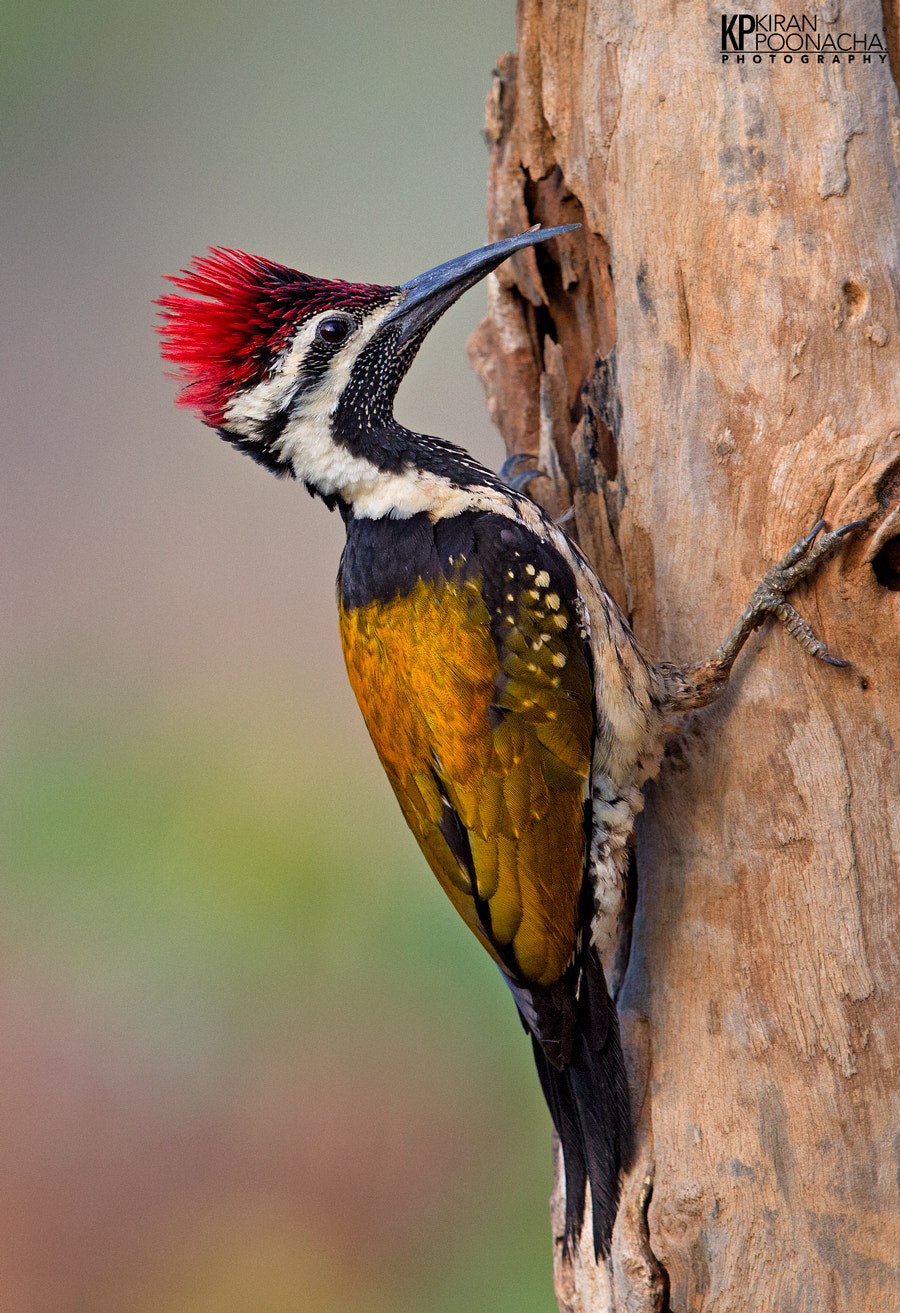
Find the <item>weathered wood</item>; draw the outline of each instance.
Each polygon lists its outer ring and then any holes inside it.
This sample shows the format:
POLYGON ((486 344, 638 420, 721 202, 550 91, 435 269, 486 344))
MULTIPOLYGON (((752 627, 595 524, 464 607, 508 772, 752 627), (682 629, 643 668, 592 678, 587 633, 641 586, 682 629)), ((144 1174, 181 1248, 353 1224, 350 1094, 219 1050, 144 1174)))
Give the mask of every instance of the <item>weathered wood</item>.
MULTIPOLYGON (((718 53, 720 14, 693 0, 674 6, 601 0, 519 0, 519 55, 502 60, 488 107, 491 238, 506 236, 534 222, 583 222, 552 254, 534 247, 498 276, 471 352, 510 450, 555 454, 556 492, 536 479, 529 491, 560 510, 573 501, 578 535, 648 649, 681 663, 708 656, 736 617, 763 570, 821 515, 833 526, 864 515, 871 526, 794 599, 816 630, 853 667, 841 672, 809 662, 785 634, 769 626, 750 641, 721 703, 683 718, 648 798, 637 836, 637 903, 620 1004, 641 1131, 641 1159, 628 1181, 609 1270, 595 1271, 589 1251, 562 1263, 557 1208, 557 1287, 562 1310, 800 1310, 900 1310, 900 1031, 897 873, 900 869, 900 315, 900 192, 897 173, 898 101, 888 62, 724 66, 718 53)), ((813 11, 819 32, 881 33, 878 5, 830 2, 813 11)), ((885 6, 895 56, 897 22, 885 6)))

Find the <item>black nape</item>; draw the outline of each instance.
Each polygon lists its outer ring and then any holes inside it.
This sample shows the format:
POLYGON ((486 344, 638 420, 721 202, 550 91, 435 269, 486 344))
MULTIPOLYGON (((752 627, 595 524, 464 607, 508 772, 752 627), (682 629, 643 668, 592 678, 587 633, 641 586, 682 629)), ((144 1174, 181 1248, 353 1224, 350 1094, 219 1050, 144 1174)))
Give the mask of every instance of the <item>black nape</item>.
POLYGON ((222 439, 280 478, 296 478, 291 460, 273 451, 270 437, 250 438, 220 427, 217 431, 222 439))

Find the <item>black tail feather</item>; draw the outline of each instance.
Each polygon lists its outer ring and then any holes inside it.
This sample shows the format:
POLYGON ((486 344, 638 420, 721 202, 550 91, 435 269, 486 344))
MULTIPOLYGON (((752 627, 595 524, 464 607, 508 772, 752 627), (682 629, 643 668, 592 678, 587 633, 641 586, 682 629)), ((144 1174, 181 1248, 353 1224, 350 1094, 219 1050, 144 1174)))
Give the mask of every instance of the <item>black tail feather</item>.
POLYGON ((547 1058, 539 1038, 531 1035, 539 1078, 563 1150, 566 1184, 566 1213, 564 1247, 568 1253, 578 1244, 583 1224, 586 1183, 591 1197, 595 1257, 607 1257, 619 1201, 621 1173, 631 1165, 634 1147, 629 1094, 615 1006, 609 997, 599 959, 591 947, 583 965, 576 1007, 577 1024, 570 1059, 561 1069, 547 1058))
POLYGON ((532 1035, 532 1044, 536 1066, 542 1090, 563 1149, 566 1192, 565 1243, 567 1251, 572 1237, 576 1243, 582 1229, 585 1194, 588 1179, 586 1151, 581 1123, 567 1074, 559 1072, 547 1059, 538 1041, 532 1035))
MULTIPOLYGON (((580 1036, 567 1073, 581 1122, 592 1204, 594 1250, 597 1257, 607 1256, 619 1202, 621 1174, 632 1165, 634 1142, 629 1093, 615 1005, 606 997, 610 1022, 602 1048, 595 1050, 580 1036)), ((605 995, 605 983, 599 978, 605 995)))

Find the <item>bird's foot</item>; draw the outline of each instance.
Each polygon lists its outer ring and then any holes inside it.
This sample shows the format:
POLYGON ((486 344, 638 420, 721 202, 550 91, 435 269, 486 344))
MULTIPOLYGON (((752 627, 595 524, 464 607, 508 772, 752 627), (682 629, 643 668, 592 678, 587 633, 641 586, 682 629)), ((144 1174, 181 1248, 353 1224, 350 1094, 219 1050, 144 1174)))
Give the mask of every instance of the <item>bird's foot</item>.
POLYGON ((706 705, 719 696, 726 686, 734 661, 750 634, 770 615, 774 616, 811 657, 836 667, 845 667, 849 663, 832 655, 803 618, 787 600, 788 594, 814 573, 848 536, 867 526, 865 519, 851 522, 834 531, 822 533, 826 523, 822 519, 787 552, 783 558, 768 570, 754 591, 745 610, 727 638, 708 660, 681 669, 670 666, 661 667, 670 695, 667 711, 681 711, 706 705))
POLYGON ((768 614, 774 615, 789 633, 810 656, 837 667, 847 667, 847 662, 830 654, 826 646, 814 633, 809 625, 786 600, 787 595, 801 582, 811 576, 822 562, 835 551, 845 537, 867 525, 865 520, 854 521, 834 531, 821 534, 826 524, 821 519, 809 533, 799 540, 781 560, 768 571, 752 594, 745 615, 757 624, 768 614))

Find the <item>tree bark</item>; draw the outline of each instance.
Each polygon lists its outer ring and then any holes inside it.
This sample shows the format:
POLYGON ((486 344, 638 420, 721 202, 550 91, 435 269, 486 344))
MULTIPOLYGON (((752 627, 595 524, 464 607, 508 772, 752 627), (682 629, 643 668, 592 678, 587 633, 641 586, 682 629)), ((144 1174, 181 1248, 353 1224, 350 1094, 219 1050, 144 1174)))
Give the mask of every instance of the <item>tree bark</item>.
MULTIPOLYGON (((553 1203, 558 1301, 563 1311, 900 1311, 900 1025, 896 882, 900 863, 900 499, 898 99, 889 61, 721 63, 720 13, 695 0, 664 6, 645 0, 519 0, 519 54, 501 59, 487 107, 492 240, 532 225, 581 221, 583 230, 521 254, 493 278, 489 314, 470 347, 509 451, 532 453, 549 476, 528 489, 557 513, 575 507, 570 528, 656 658, 685 663, 708 656, 741 610, 761 574, 821 516, 833 527, 866 516, 870 526, 792 599, 848 670, 815 664, 771 622, 750 641, 719 704, 680 719, 637 828, 635 913, 620 942, 619 1001, 640 1135, 640 1159, 627 1180, 610 1264, 595 1267, 587 1240, 573 1262, 562 1261, 559 1183, 553 1203)), ((804 13, 824 33, 881 34, 887 25, 896 70, 896 14, 870 3, 829 1, 804 13)))

